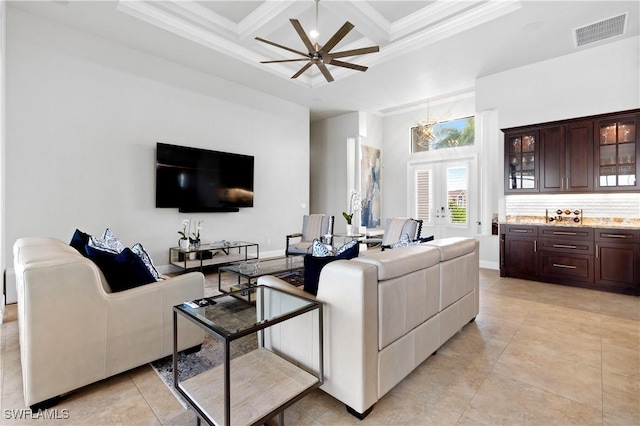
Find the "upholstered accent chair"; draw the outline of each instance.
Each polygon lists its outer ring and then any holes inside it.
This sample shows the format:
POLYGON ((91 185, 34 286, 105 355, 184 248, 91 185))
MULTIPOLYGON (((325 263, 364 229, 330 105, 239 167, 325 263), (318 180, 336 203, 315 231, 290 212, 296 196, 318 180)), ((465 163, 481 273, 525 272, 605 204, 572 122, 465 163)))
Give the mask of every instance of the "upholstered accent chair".
POLYGON ((413 241, 421 238, 421 234, 423 221, 419 219, 415 219, 404 217, 387 218, 385 225, 385 230, 382 238, 367 238, 361 242, 373 247, 381 245, 382 249, 388 248, 399 242, 404 234, 408 234, 410 240, 413 241))
MULTIPOLYGON (((285 255, 290 256, 303 255, 310 252, 312 243, 314 239, 321 239, 322 236, 333 234, 334 222, 334 216, 329 216, 322 214, 313 214, 303 216, 303 223, 302 232, 298 233, 290 234, 286 236, 286 242, 285 255), (298 242, 291 241, 299 238, 298 242)), ((331 241, 324 241, 330 245, 331 241)))

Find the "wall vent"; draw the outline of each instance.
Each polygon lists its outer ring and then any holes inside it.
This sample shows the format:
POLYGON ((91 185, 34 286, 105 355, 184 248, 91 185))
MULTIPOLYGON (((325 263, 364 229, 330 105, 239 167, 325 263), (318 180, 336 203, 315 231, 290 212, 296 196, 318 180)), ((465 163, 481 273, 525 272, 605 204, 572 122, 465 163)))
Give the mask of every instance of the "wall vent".
POLYGON ((588 44, 624 34, 626 27, 628 12, 623 14, 603 20, 581 27, 574 29, 574 40, 576 47, 579 47, 588 44))

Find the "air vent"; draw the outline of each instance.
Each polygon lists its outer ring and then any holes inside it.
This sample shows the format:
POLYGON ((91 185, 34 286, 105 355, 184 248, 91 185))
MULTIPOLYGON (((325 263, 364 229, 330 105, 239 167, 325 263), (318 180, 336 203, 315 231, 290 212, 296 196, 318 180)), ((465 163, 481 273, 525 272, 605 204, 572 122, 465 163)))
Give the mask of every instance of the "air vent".
POLYGON ((625 32, 628 12, 623 14, 600 21, 578 28, 574 30, 574 39, 576 47, 584 46, 584 45, 599 41, 620 35, 625 32))

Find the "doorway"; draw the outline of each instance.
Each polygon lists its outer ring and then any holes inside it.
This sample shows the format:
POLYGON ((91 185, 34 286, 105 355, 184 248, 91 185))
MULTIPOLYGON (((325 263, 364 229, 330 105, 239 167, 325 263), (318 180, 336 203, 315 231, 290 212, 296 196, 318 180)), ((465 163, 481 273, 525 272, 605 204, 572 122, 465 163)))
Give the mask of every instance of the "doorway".
POLYGON ((422 237, 433 235, 437 239, 455 236, 466 237, 472 237, 476 233, 474 227, 477 223, 477 181, 475 177, 476 159, 472 157, 465 158, 424 162, 410 164, 410 193, 409 200, 412 217, 423 220, 422 237))

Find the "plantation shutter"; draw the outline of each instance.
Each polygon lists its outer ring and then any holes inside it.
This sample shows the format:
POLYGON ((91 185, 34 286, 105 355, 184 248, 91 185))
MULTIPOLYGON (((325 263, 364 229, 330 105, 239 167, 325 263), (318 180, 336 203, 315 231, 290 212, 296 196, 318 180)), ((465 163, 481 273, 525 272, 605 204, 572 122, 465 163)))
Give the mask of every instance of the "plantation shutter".
POLYGON ((416 182, 415 180, 416 195, 415 193, 416 207, 415 218, 420 219, 427 223, 431 222, 431 216, 432 212, 431 207, 433 203, 432 178, 432 169, 427 169, 425 170, 418 170, 415 176, 416 182))

